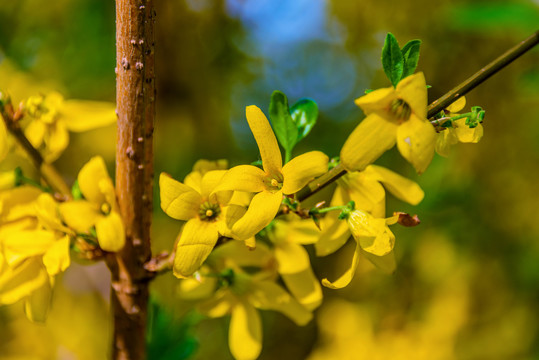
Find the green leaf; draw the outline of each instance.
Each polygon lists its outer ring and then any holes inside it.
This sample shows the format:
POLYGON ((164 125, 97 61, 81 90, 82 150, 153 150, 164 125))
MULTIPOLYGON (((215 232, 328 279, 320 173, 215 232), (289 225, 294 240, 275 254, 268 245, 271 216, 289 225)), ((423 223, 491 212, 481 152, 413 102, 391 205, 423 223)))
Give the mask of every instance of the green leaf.
POLYGON ((290 154, 297 141, 298 135, 298 130, 290 114, 288 100, 285 94, 277 90, 272 93, 269 109, 269 113, 273 129, 279 142, 286 152, 288 154, 290 154))
POLYGON ((84 198, 79 186, 78 180, 75 180, 74 182, 71 190, 72 194, 74 200, 80 200, 84 198))
POLYGON ((415 39, 417 40, 412 40, 405 44, 401 51, 403 57, 404 63, 404 67, 401 79, 403 79, 408 76, 413 74, 417 68, 420 52, 421 40, 415 39))
POLYGON ((297 128, 298 132, 297 136, 296 143, 298 142, 307 136, 317 122, 318 114, 319 113, 317 104, 314 100, 306 98, 302 98, 297 102, 293 105, 290 111, 291 116, 297 128))
POLYGON ((382 63, 384 71, 389 79, 395 88, 402 76, 404 67, 404 59, 397 41, 393 34, 388 33, 385 40, 384 46, 382 52, 382 63))

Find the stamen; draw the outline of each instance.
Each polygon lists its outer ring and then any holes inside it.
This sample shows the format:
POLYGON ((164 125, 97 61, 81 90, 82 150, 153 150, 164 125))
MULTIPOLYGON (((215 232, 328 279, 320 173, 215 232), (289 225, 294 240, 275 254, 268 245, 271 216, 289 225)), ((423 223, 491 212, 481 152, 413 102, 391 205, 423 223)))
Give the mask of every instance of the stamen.
POLYGON ((411 114, 411 109, 408 103, 401 99, 396 99, 391 103, 390 108, 390 110, 393 115, 399 120, 405 121, 408 120, 411 114))
POLYGON ((107 203, 103 203, 100 208, 102 213, 106 215, 108 215, 109 214, 111 210, 111 206, 107 203))
POLYGON ((212 216, 213 216, 214 213, 213 212, 211 209, 206 210, 206 213, 205 213, 208 218, 212 216))
POLYGON ((280 184, 279 183, 276 179, 272 179, 271 181, 271 185, 274 187, 276 187, 280 184))

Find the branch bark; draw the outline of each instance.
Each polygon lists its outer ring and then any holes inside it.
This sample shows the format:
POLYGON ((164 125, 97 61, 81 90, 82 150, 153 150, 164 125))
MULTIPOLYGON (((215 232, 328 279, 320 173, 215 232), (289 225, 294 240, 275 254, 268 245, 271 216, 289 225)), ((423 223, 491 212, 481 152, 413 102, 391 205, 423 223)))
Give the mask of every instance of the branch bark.
POLYGON ((124 222, 126 233, 126 245, 122 251, 108 257, 107 263, 111 271, 112 282, 111 305, 114 316, 113 347, 113 359, 146 359, 146 331, 148 296, 148 274, 143 265, 151 258, 150 233, 152 211, 153 175, 153 128, 155 109, 154 42, 154 20, 155 14, 153 0, 116 0, 117 109, 118 121, 116 159, 116 189, 120 211, 124 222))

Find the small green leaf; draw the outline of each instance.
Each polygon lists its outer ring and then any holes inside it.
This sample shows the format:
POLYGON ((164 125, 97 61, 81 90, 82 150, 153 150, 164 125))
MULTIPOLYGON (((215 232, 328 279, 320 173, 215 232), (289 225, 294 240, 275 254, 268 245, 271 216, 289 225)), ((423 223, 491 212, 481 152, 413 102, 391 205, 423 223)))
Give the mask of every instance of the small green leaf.
POLYGON ((290 114, 288 100, 285 94, 277 90, 272 93, 269 111, 271 122, 276 136, 279 142, 287 154, 290 154, 297 141, 298 135, 298 130, 290 114))
POLYGON ((404 59, 397 41, 393 34, 388 33, 385 40, 384 46, 382 52, 382 63, 384 71, 389 79, 395 88, 402 76, 404 67, 404 59))
POLYGON ((401 79, 403 79, 410 75, 414 73, 417 67, 420 53, 421 40, 415 39, 417 40, 412 40, 405 44, 401 50, 403 56, 404 62, 404 67, 401 79))
POLYGON ((296 143, 306 137, 317 122, 318 114, 318 108, 317 104, 314 100, 306 98, 302 98, 297 102, 293 105, 290 111, 292 119, 296 125, 298 132, 296 143))

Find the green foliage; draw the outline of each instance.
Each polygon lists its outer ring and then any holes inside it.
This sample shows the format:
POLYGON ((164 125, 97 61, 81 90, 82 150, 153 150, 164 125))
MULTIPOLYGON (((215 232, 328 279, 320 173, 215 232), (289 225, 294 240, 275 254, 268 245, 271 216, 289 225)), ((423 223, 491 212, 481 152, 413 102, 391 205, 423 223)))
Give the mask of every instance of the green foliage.
POLYGON ((318 105, 314 100, 306 98, 302 98, 297 102, 293 105, 290 111, 292 119, 297 127, 298 133, 296 143, 300 141, 307 136, 312 129, 316 123, 318 116, 318 105))
POLYGON ((199 321, 199 316, 193 313, 185 316, 182 322, 175 321, 155 300, 151 300, 149 304, 147 342, 147 359, 176 360, 188 359, 196 350, 198 345, 196 338, 190 332, 191 328, 199 321))
POLYGON ((405 44, 401 50, 403 56, 404 64, 404 68, 403 73, 401 79, 403 79, 410 75, 414 73, 417 67, 420 53, 421 40, 415 39, 417 40, 412 40, 405 44))
POLYGON ((287 98, 285 94, 277 90, 272 93, 269 109, 269 113, 273 129, 279 142, 286 152, 288 160, 292 150, 297 141, 298 135, 298 129, 290 114, 290 111, 287 98))
POLYGON ((80 200, 84 198, 84 197, 80 189, 78 180, 75 180, 72 187, 71 192, 74 200, 80 200))
POLYGON ((394 35, 389 32, 386 37, 382 51, 382 62, 384 71, 394 87, 395 87, 402 77, 404 68, 404 58, 397 41, 394 35))
POLYGON ((269 113, 273 129, 280 144, 285 151, 285 163, 290 160, 292 151, 295 145, 307 136, 317 122, 318 114, 318 105, 313 99, 303 98, 298 101, 289 109, 288 100, 285 94, 280 91, 276 90, 272 93, 269 109, 269 113))

